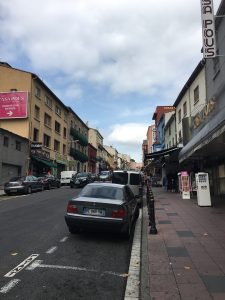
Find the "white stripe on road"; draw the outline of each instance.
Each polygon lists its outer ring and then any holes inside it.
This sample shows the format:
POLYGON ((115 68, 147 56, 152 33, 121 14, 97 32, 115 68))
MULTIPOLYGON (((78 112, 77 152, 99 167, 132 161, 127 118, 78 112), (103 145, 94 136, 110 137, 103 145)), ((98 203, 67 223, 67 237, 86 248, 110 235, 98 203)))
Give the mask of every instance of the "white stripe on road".
POLYGON ((0 293, 5 294, 9 291, 21 281, 18 279, 14 279, 12 280, 0 289, 0 293))
POLYGON ((17 266, 12 270, 8 272, 8 273, 3 276, 5 277, 14 277, 15 275, 16 274, 26 267, 29 264, 39 256, 39 254, 33 254, 31 255, 17 266))
POLYGON ((31 271, 38 267, 42 262, 42 260, 35 260, 32 264, 27 267, 26 270, 30 270, 31 271))
POLYGON ((66 241, 68 238, 68 236, 65 237, 60 240, 61 243, 66 241))
POLYGON ((46 251, 46 254, 50 254, 54 253, 57 249, 59 247, 56 246, 54 246, 52 247, 46 251))
MULTIPOLYGON (((40 260, 35 260, 30 266, 26 268, 26 270, 30 270, 32 271, 37 268, 41 268, 58 269, 68 270, 81 271, 88 272, 99 273, 100 271, 92 269, 85 268, 79 267, 70 266, 54 265, 40 264, 43 262, 40 260)), ((119 277, 126 277, 129 275, 125 273, 118 273, 110 271, 105 271, 101 273, 100 276, 109 275, 111 275, 119 277)))
POLYGON ((138 300, 139 298, 140 278, 140 274, 141 254, 141 236, 142 232, 141 228, 142 218, 142 210, 140 210, 139 218, 137 219, 135 229, 132 248, 128 276, 125 294, 124 300, 131 300, 129 299, 138 300))

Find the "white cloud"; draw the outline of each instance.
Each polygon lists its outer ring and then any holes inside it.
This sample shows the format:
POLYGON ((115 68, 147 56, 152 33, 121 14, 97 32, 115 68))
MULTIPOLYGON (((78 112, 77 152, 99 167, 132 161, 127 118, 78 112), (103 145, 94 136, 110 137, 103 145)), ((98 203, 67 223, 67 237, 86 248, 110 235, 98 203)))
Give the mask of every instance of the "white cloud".
POLYGON ((108 137, 108 141, 112 143, 117 143, 129 145, 141 145, 146 136, 147 129, 147 124, 135 123, 128 123, 124 124, 118 124, 114 125, 111 132, 108 137))
POLYGON ((43 72, 62 72, 70 78, 82 78, 100 85, 108 85, 114 93, 136 92, 148 94, 152 94, 159 88, 168 87, 172 88, 182 84, 190 71, 201 58, 201 32, 200 5, 199 1, 193 0, 186 2, 178 0, 169 1, 165 0, 150 1, 146 0, 106 0, 67 0, 66 4, 60 0, 40 0, 36 1, 24 0, 8 0, 1 3, 2 9, 1 27, 0 31, 1 35, 7 42, 5 55, 16 60, 18 54, 25 54, 31 62, 34 68, 43 72))

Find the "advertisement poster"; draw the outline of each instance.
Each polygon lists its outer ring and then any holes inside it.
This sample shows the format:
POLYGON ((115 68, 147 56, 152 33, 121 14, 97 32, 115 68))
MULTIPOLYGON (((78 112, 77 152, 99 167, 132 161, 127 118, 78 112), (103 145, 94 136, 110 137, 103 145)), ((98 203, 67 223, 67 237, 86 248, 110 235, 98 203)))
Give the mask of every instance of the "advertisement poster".
POLYGON ((8 119, 23 118, 27 118, 27 110, 28 96, 28 92, 23 92, 17 91, 19 92, 10 92, 0 93, 0 119, 8 119))

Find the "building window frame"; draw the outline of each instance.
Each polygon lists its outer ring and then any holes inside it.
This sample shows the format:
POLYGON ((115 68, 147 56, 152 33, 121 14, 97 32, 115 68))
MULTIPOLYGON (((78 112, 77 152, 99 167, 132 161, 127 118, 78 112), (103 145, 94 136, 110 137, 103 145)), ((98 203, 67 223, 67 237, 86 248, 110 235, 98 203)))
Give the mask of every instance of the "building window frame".
POLYGON ((5 136, 3 138, 3 146, 5 147, 9 147, 9 137, 5 136))
POLYGON ((45 134, 43 134, 43 143, 44 147, 49 148, 50 148, 51 144, 51 137, 49 135, 45 134))
POLYGON ((17 151, 21 151, 21 142, 16 140, 15 144, 17 145, 15 147, 17 151))
POLYGON ((52 119, 51 116, 46 113, 44 115, 44 125, 50 128, 51 128, 52 119))
POLYGON ((35 96, 39 99, 41 99, 41 91, 40 87, 36 86, 35 89, 35 96))
POLYGON ((197 102, 198 104, 199 98, 199 86, 200 85, 196 86, 193 92, 194 94, 194 104, 195 106, 197 102))
POLYGON ((46 95, 45 96, 45 102, 46 106, 48 106, 51 110, 53 106, 53 102, 51 98, 46 95))

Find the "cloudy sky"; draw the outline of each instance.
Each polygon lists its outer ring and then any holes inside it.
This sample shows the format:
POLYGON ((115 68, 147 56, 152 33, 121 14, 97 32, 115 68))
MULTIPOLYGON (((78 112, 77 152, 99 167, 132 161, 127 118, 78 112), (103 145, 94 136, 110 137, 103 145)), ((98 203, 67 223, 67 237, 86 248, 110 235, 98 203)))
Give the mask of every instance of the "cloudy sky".
MULTIPOLYGON (((190 0, 186 1, 176 0, 59 0, 0 0, 0 60, 7 62, 13 67, 32 72, 38 75, 66 105, 70 106, 90 127, 98 129, 104 138, 104 144, 114 146, 119 152, 128 154, 138 162, 141 161, 141 145, 146 136, 148 126, 153 123, 152 116, 157 105, 172 105, 183 86, 202 57, 201 50, 202 45, 201 28, 200 0, 190 0)), ((214 12, 216 13, 221 0, 214 0, 214 12)))

